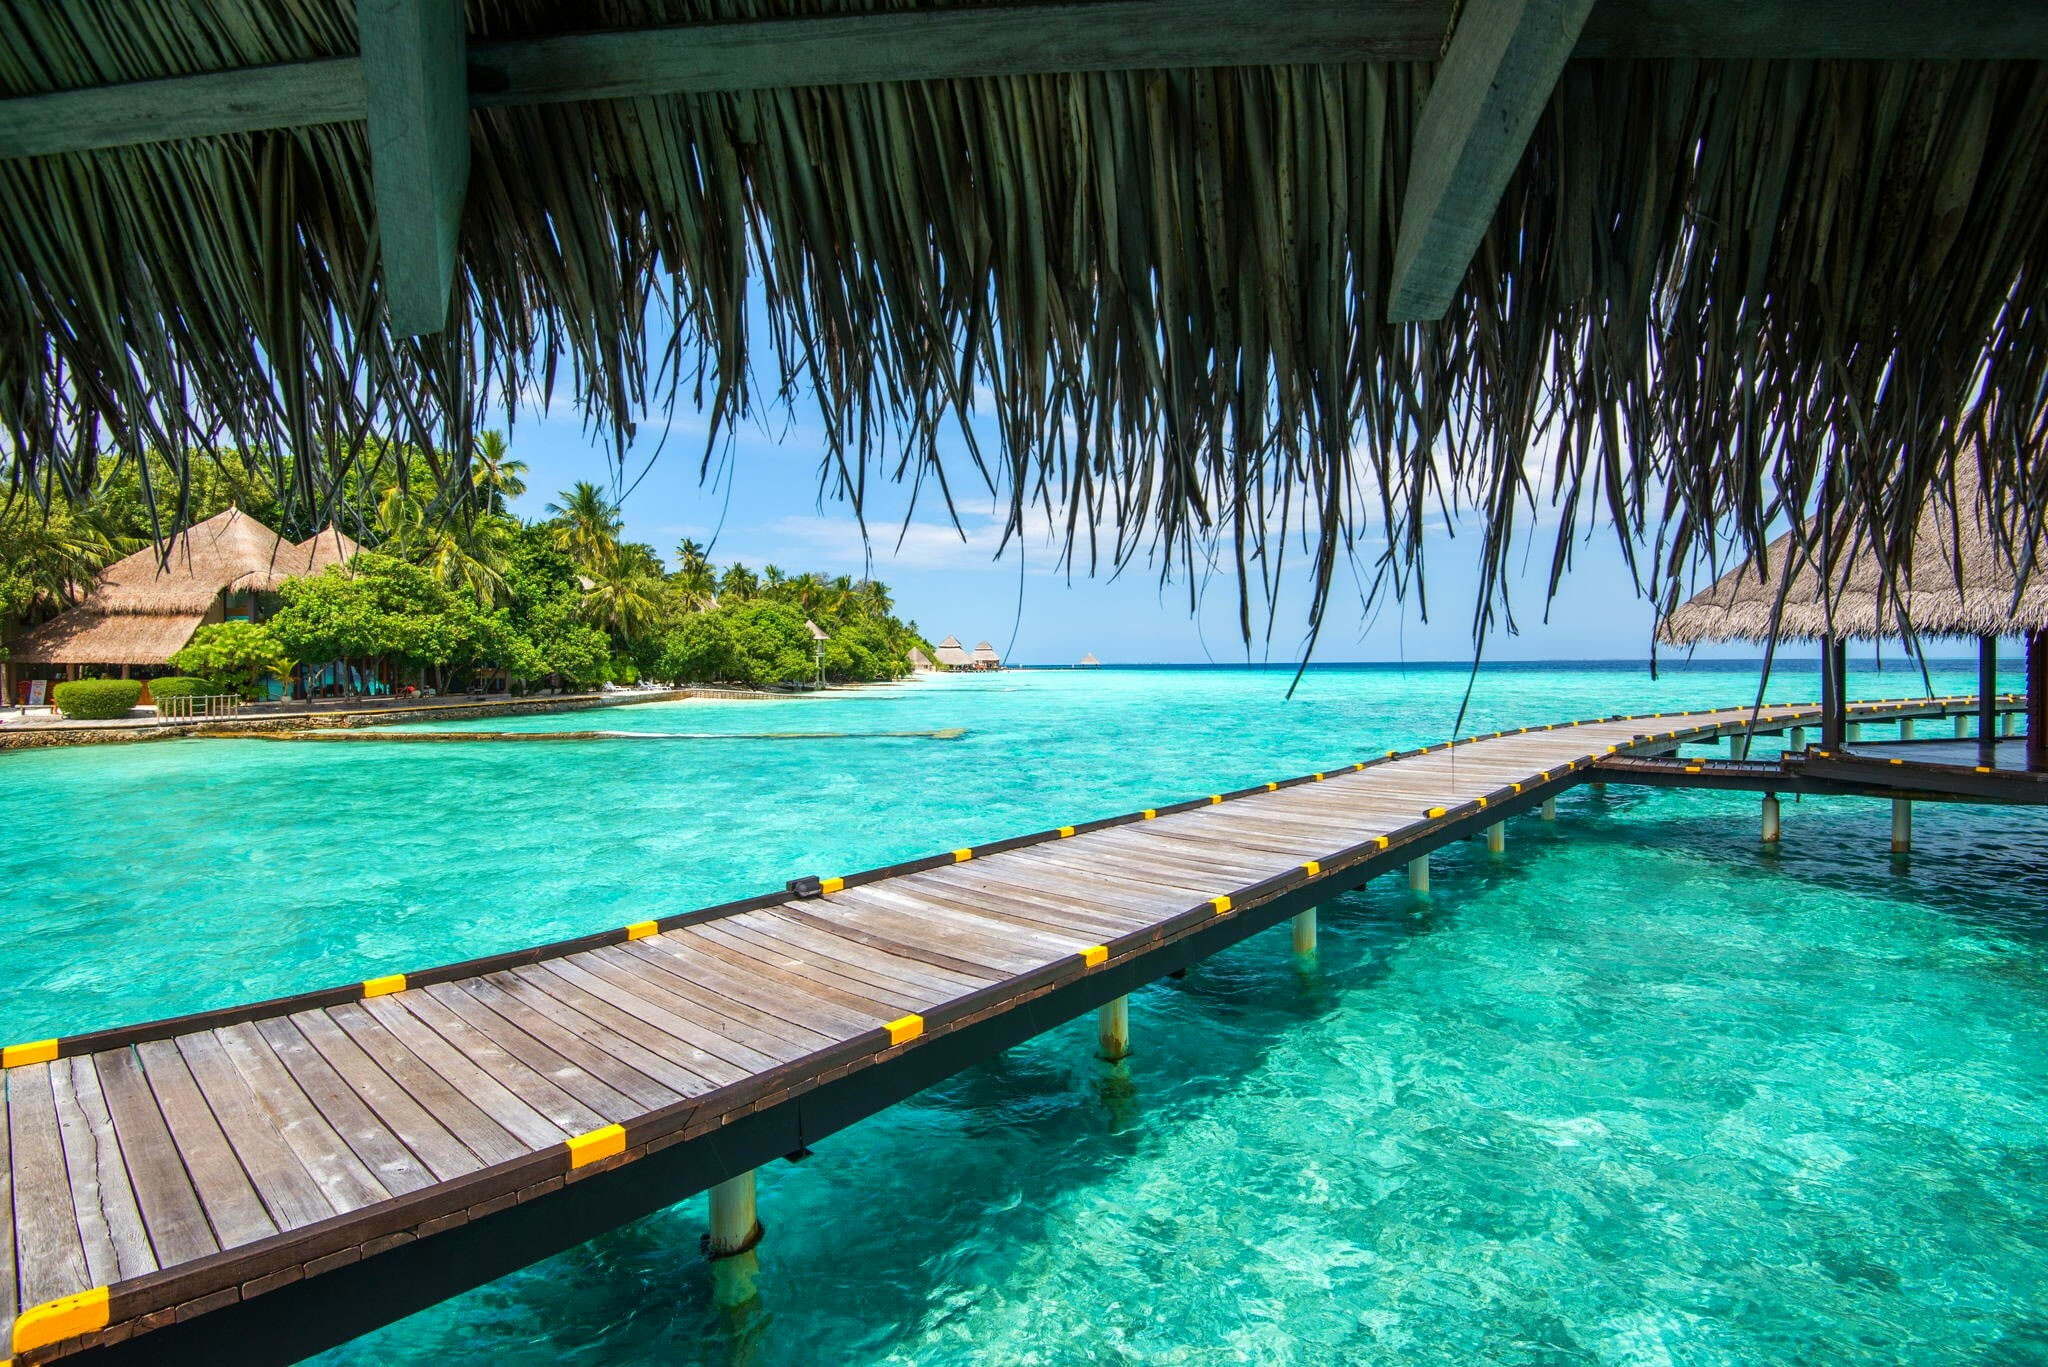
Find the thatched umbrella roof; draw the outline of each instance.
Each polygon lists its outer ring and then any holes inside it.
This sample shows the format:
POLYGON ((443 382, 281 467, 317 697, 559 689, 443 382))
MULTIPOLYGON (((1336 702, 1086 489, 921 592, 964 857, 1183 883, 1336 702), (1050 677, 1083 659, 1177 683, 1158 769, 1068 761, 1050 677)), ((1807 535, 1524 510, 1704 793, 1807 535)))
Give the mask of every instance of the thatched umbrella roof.
MULTIPOLYGON (((1481 510, 1481 583, 1499 584, 1530 495, 1611 514, 1633 546, 1661 528, 1671 554, 1636 566, 1648 586, 1678 582, 1723 531, 1753 553, 1780 512, 1820 504, 1889 549, 1908 538, 1949 453, 1981 434, 2001 496, 2035 528, 2048 501, 2048 465, 2023 467, 2017 446, 2048 383, 2048 22, 2009 0, 1844 9, 1777 2, 1701 19, 1685 5, 1601 2, 1538 34, 1471 0, 1105 0, 1049 6, 930 0, 469 0, 466 31, 360 31, 357 0, 16 0, 0 13, 0 419, 26 479, 88 480, 105 447, 180 455, 225 441, 266 452, 294 512, 322 506, 371 434, 440 449, 452 485, 496 396, 555 395, 624 444, 638 419, 703 385, 714 443, 765 396, 814 395, 830 486, 857 500, 871 475, 920 480, 940 466, 939 435, 971 409, 994 417, 1013 532, 1035 497, 1070 507, 1077 560, 1161 556, 1195 570, 1209 542, 1258 585, 1305 509, 1317 584, 1356 546, 1380 587, 1407 581, 1440 492, 1481 510), (1548 44, 1510 80, 1471 79, 1493 38, 1509 54, 1548 44), (1449 284, 1419 313, 1404 283, 1420 259, 1449 284)), ((1559 518, 1561 570, 1576 516, 1559 518)))
POLYGON ((284 581, 348 561, 360 547, 333 527, 299 544, 290 543, 249 514, 230 508, 173 537, 162 552, 146 547, 99 572, 92 590, 78 606, 25 633, 9 647, 13 658, 24 663, 72 664, 160 664, 185 645, 223 593, 276 590, 284 581))
MULTIPOLYGON (((1771 542, 1762 555, 1727 573, 1664 618, 1657 629, 1660 641, 1681 646, 1724 640, 1789 640, 1971 637, 2008 635, 2048 628, 2048 575, 2026 574, 1991 531, 1998 517, 1984 491, 1974 461, 1957 466, 1955 503, 1931 503, 1921 514, 1909 560, 1890 583, 1868 545, 1853 546, 1853 529, 1836 528, 1831 572, 1826 539, 1812 523, 1797 538, 1790 531, 1771 542)), ((2048 547, 2037 540, 2032 553, 2036 565, 2048 547)))

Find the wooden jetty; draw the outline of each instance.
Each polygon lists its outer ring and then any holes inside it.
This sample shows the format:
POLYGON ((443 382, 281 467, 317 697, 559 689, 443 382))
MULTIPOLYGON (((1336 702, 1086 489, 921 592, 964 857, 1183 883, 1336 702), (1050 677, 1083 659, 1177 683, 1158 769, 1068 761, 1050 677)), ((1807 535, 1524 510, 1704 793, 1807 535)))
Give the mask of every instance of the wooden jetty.
MULTIPOLYGON (((788 889, 530 950, 170 1020, 6 1047, 0 1128, 0 1310, 18 1367, 72 1355, 108 1362, 289 1361, 375 1327, 700 1190, 713 1190, 713 1254, 740 1252, 757 1238, 752 1172, 981 1059, 1096 1007, 1108 1053, 1125 1043, 1125 994, 1291 916, 1297 948, 1313 945, 1315 904, 1400 866, 1423 888, 1433 847, 1483 832, 1498 850, 1504 821, 1609 773, 1613 762, 1695 743, 1813 724, 1817 708, 1770 706, 1544 725, 1374 757, 1342 768, 844 875, 796 880, 788 889)), ((1949 717, 1974 711, 1974 698, 1856 704, 1858 719, 1949 717)))

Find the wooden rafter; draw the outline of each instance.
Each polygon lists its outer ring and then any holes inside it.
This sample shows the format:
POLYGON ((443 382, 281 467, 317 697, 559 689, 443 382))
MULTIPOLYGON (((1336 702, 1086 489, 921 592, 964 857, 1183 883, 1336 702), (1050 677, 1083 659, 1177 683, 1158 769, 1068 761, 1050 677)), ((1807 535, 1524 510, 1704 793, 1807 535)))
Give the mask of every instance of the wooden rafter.
POLYGON ((438 332, 446 322, 455 270, 457 238, 469 170, 468 94, 462 0, 358 0, 363 49, 362 71, 386 303, 395 335, 417 335, 438 332))
POLYGON ((1467 0, 1418 122, 1388 304, 1390 322, 1427 321, 1442 318, 1457 290, 1513 172, 1593 9, 1593 0, 1467 0))
MULTIPOLYGON (((510 106, 643 95, 1102 70, 1435 59, 1450 15, 1450 0, 1096 0, 1078 4, 975 7, 675 26, 476 43, 468 51, 470 107, 510 106)), ((1969 60, 2048 57, 2048 7, 2035 0, 1963 0, 1939 7, 1920 0, 1754 0, 1738 5, 1702 5, 1696 0, 1598 0, 1573 57, 1969 60)), ((364 118, 367 105, 362 62, 343 57, 0 100, 0 159, 364 118)))

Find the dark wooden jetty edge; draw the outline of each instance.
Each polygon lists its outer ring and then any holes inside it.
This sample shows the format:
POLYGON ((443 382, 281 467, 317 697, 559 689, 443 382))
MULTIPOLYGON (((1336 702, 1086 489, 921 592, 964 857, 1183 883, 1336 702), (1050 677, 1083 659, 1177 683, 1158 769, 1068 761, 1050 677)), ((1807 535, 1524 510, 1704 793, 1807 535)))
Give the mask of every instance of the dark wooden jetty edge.
MULTIPOLYGON (((7 1047, 0 1124, 0 1308, 19 1367, 79 1353, 104 1362, 289 1361, 431 1304, 817 1141, 977 1061, 1601 774, 1602 763, 1734 735, 1815 725, 1817 707, 1774 705, 1556 723, 1384 755, 1332 770, 916 859, 534 948, 259 1003, 7 1047)), ((1855 720, 1958 715, 1975 709, 1973 697, 1855 704, 1855 720)))

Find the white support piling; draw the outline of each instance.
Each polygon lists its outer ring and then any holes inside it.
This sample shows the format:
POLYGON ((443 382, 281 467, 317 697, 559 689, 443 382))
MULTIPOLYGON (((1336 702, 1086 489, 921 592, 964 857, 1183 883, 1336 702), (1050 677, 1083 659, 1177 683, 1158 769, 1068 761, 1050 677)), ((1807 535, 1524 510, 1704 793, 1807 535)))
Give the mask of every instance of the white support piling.
POLYGON ((1955 738, 1966 738, 1970 735, 1969 726, 1969 718, 1967 714, 1956 714, 1953 719, 1955 738))
POLYGON ((1547 796, 1543 801, 1540 808, 1540 820, 1547 822, 1555 822, 1557 818, 1556 798, 1547 796))
POLYGON ((1796 753, 1801 752, 1806 748, 1805 741, 1805 728, 1801 726, 1796 726, 1791 729, 1786 748, 1789 752, 1796 753))
POLYGON ((1891 851, 1895 854, 1906 854, 1911 848, 1912 801, 1897 797, 1892 804, 1892 822, 1891 851))
POLYGON ((1899 741, 1909 741, 1915 739, 1915 718, 1906 717, 1899 720, 1899 741))
POLYGON ((1295 915, 1292 920, 1292 951, 1298 957, 1308 957, 1316 954, 1318 929, 1317 912, 1313 907, 1295 915))
POLYGON ((1751 736, 1747 733, 1736 733, 1729 736, 1730 758, 1734 760, 1745 760, 1749 758, 1751 743, 1751 736))
POLYGON ((717 1259, 733 1257, 750 1249, 760 1241, 761 1229, 758 1221, 755 1170, 748 1171, 712 1186, 709 1195, 709 1233, 705 1246, 710 1258, 717 1259))
POLYGON ((1764 843, 1772 845, 1779 843, 1781 834, 1781 813, 1780 802, 1775 794, 1766 794, 1762 801, 1762 839, 1764 843))
POLYGON ((1845 724, 1844 737, 1844 743, 1854 743, 1862 740, 1862 723, 1852 721, 1845 724))
POLYGON ((2003 737, 2010 737, 2014 735, 2015 713, 2011 712, 2005 712, 1999 715, 1998 734, 2003 737))
POLYGON ((1098 1014, 1098 1042, 1100 1058, 1110 1061, 1120 1060, 1129 1054, 1130 1034, 1127 996, 1120 996, 1100 1007, 1098 1014))
POLYGON ((1505 841, 1504 823, 1497 822, 1486 829, 1486 847, 1489 854, 1496 855, 1504 853, 1505 841))
POLYGON ((1430 892, 1430 856, 1426 853, 1411 859, 1408 863, 1408 881, 1411 892, 1426 893, 1430 892))

